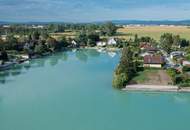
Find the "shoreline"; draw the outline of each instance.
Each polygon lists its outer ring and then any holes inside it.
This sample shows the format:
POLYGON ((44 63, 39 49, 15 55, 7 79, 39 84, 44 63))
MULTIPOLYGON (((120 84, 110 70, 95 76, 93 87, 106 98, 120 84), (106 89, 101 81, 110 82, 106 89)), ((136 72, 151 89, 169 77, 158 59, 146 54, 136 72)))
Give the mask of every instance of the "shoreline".
POLYGON ((178 86, 162 85, 128 85, 123 89, 121 90, 126 91, 139 91, 154 92, 185 92, 190 93, 190 87, 182 88, 180 88, 180 90, 178 86))
MULTIPOLYGON (((0 65, 0 71, 8 70, 12 68, 14 65, 18 65, 26 62, 32 60, 40 58, 45 58, 43 57, 49 56, 53 54, 67 50, 80 49, 94 49, 96 50, 101 49, 105 49, 107 51, 119 51, 120 49, 116 47, 109 47, 111 48, 107 47, 100 47, 94 46, 96 47, 83 47, 75 48, 77 47, 68 48, 70 47, 64 48, 63 47, 60 51, 56 51, 45 54, 39 55, 34 55, 34 56, 30 58, 20 59, 19 61, 15 62, 10 61, 11 63, 11 64, 4 66, 0 65)), ((16 54, 19 55, 20 57, 21 53, 20 55, 18 54, 16 54)))

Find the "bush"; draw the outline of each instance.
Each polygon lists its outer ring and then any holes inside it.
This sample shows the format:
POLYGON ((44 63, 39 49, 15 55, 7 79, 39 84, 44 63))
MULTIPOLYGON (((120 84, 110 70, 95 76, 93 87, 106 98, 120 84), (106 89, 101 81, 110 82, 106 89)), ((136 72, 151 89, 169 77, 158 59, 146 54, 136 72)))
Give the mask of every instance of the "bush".
POLYGON ((114 73, 113 82, 113 87, 116 88, 121 89, 125 87, 126 83, 128 80, 128 78, 125 73, 118 74, 114 73))
POLYGON ((183 67, 183 72, 185 72, 190 71, 190 67, 186 66, 183 67))
POLYGON ((190 83, 182 83, 178 86, 181 87, 190 87, 190 83))

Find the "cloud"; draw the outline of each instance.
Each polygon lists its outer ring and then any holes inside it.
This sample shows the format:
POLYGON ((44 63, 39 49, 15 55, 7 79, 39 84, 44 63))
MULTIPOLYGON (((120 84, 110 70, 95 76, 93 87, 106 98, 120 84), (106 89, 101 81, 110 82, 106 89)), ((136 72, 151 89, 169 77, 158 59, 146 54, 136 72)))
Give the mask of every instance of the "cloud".
POLYGON ((190 17, 190 13, 189 9, 190 5, 190 0, 0 0, 0 20, 21 21, 89 21, 119 19, 187 19, 190 17))

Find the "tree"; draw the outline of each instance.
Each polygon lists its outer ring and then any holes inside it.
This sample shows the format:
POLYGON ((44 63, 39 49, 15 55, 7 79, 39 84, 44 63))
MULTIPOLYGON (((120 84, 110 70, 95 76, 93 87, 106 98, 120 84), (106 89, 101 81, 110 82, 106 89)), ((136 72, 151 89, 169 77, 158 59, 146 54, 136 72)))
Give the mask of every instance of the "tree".
POLYGON ((125 85, 126 81, 128 81, 128 78, 126 74, 124 73, 118 74, 114 73, 113 82, 112 80, 113 87, 120 89, 122 89, 125 85))
POLYGON ((58 48, 58 42, 56 41, 57 40, 51 37, 49 37, 46 41, 47 47, 54 51, 55 50, 58 48))
POLYGON ((134 41, 136 44, 139 43, 139 39, 137 34, 135 34, 134 39, 134 41))
POLYGON ((104 34, 108 36, 112 36, 116 34, 117 28, 112 22, 108 22, 103 25, 101 30, 102 34, 104 34))
POLYGON ((125 86, 132 78, 135 75, 137 68, 136 62, 134 62, 134 57, 133 52, 132 52, 130 47, 124 47, 122 51, 122 53, 119 64, 116 69, 114 73, 113 83, 113 87, 117 88, 121 88, 125 86))
POLYGON ((8 35, 7 38, 6 45, 6 49, 15 49, 16 46, 18 42, 16 38, 12 35, 8 35))
POLYGON ((166 34, 161 35, 160 40, 160 44, 163 50, 164 50, 168 53, 172 52, 171 51, 171 48, 173 44, 173 38, 172 34, 168 33, 164 33, 166 34))
POLYGON ((39 40, 40 36, 40 33, 38 31, 34 31, 31 36, 32 38, 32 40, 39 40))
POLYGON ((179 46, 181 42, 181 39, 179 35, 174 35, 173 38, 173 43, 175 46, 179 46))
POLYGON ((34 51, 34 53, 41 55, 42 54, 46 52, 47 52, 47 47, 44 43, 40 43, 36 45, 34 51))
POLYGON ((83 32, 80 32, 77 38, 77 42, 78 42, 80 46, 86 46, 88 39, 88 37, 86 33, 84 32, 86 31, 81 31, 83 32))
POLYGON ((44 40, 48 39, 49 35, 47 32, 43 32, 40 36, 41 41, 42 40, 44 40))
POLYGON ((185 39, 182 39, 180 45, 180 47, 185 47, 189 46, 189 41, 185 39))
POLYGON ((8 61, 8 55, 6 51, 4 50, 2 50, 0 56, 0 60, 4 61, 8 61))
POLYGON ((61 37, 59 40, 59 48, 65 47, 69 46, 69 44, 66 39, 65 37, 61 37))
POLYGON ((3 40, 0 38, 0 50, 4 49, 4 44, 5 44, 3 40))
POLYGON ((100 39, 98 34, 92 33, 87 36, 88 38, 88 40, 87 45, 90 46, 95 46, 97 41, 101 40, 100 39))

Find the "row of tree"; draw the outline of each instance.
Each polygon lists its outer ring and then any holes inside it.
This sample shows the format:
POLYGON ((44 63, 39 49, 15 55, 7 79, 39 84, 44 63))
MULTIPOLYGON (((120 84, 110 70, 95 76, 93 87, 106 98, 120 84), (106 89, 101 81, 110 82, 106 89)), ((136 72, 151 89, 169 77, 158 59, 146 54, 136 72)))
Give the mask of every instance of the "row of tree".
POLYGON ((114 73, 113 80, 113 87, 118 88, 120 89, 125 87, 125 86, 133 77, 136 74, 138 65, 131 47, 127 46, 129 47, 124 47, 122 51, 122 53, 119 64, 116 69, 114 73))
POLYGON ((117 29, 117 27, 111 22, 106 22, 108 23, 100 24, 79 24, 61 23, 43 24, 43 27, 38 27, 37 25, 33 26, 32 24, 13 24, 8 27, 0 26, 0 35, 5 35, 9 34, 18 35, 28 35, 35 31, 37 31, 41 33, 50 33, 65 32, 65 30, 69 31, 73 31, 80 32, 81 30, 96 31, 96 30, 100 32, 100 35, 106 35, 111 36, 115 34, 117 29))
POLYGON ((166 34, 161 35, 160 40, 160 44, 161 48, 167 52, 168 54, 173 50, 171 49, 179 48, 177 49, 182 48, 189 46, 189 41, 183 38, 179 38, 181 37, 179 35, 175 35, 168 33, 164 33, 166 34))

